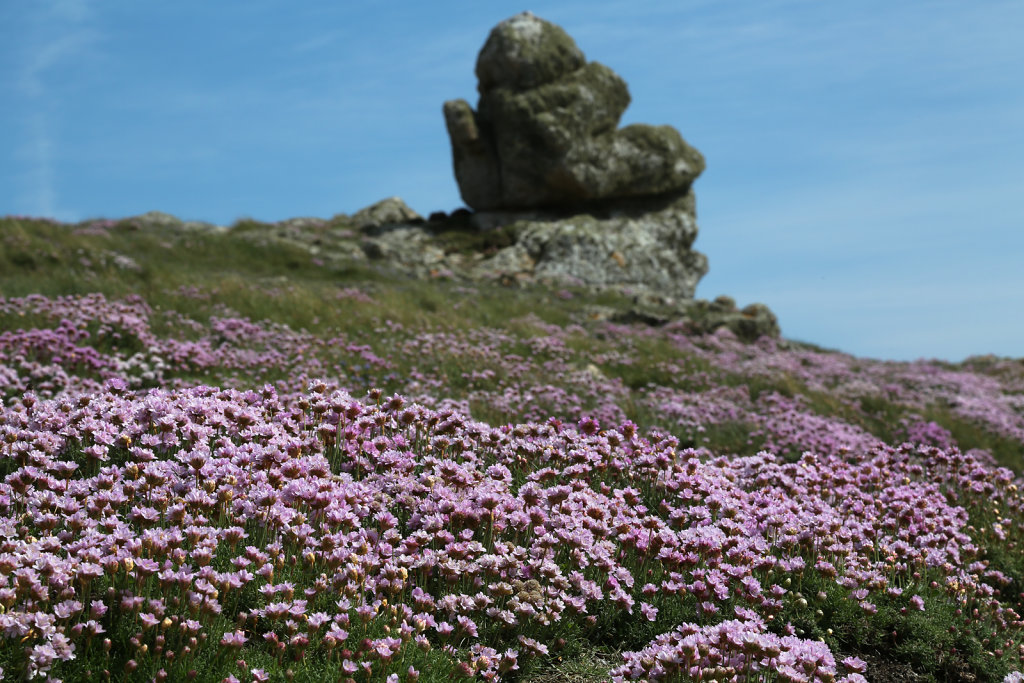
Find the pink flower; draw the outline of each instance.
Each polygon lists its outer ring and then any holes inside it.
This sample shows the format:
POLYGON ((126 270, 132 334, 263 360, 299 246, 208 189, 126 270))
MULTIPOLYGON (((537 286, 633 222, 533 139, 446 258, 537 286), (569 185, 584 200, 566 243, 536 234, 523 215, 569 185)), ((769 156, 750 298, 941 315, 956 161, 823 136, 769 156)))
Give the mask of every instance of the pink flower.
POLYGON ((244 646, 248 639, 242 630, 236 630, 230 633, 225 633, 222 637, 220 644, 223 646, 231 648, 239 649, 244 646))
POLYGON ((863 674, 867 669, 867 663, 863 660, 857 657, 850 656, 843 659, 841 663, 848 672, 859 673, 863 674))

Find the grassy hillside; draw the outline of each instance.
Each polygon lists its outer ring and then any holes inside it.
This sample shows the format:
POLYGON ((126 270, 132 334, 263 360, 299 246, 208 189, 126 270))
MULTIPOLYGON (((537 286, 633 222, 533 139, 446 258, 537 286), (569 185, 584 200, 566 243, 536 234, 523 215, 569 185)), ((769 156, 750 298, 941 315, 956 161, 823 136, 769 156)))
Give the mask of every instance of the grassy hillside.
POLYGON ((962 364, 878 362, 789 341, 740 342, 728 331, 696 336, 684 320, 659 327, 610 323, 605 312, 628 303, 613 296, 409 277, 365 263, 323 258, 251 221, 226 232, 161 230, 108 221, 69 227, 36 219, 0 218, 0 419, 1 606, 0 666, 11 676, 46 671, 65 680, 223 680, 447 680, 453 676, 532 681, 612 680, 1000 680, 1021 667, 1024 517, 1018 479, 1024 465, 1024 362, 981 357, 962 364))

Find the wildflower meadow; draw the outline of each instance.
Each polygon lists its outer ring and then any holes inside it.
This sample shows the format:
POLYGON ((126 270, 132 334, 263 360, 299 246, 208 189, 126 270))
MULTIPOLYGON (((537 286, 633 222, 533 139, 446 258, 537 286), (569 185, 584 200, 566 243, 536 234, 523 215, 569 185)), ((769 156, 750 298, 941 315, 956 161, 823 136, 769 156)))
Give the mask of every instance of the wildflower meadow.
POLYGON ((526 291, 455 282, 409 282, 313 263, 301 253, 247 243, 244 262, 200 263, 223 256, 222 236, 187 236, 194 246, 176 267, 157 237, 7 218, 0 225, 0 398, 0 666, 4 680, 97 681, 632 681, 1024 681, 1024 498, 1024 362, 980 356, 962 363, 873 361, 786 340, 741 341, 725 329, 698 336, 682 321, 656 327, 602 320, 585 291, 526 291))

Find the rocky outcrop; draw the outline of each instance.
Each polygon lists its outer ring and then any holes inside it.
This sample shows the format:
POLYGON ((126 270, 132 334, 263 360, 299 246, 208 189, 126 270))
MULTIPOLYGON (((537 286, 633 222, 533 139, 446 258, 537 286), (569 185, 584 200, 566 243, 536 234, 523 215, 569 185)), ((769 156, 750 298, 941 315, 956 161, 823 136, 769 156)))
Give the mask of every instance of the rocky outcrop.
POLYGON ((504 229, 516 235, 515 243, 475 266, 476 272, 519 281, 563 282, 673 300, 692 299, 698 281, 708 270, 706 257, 691 248, 698 232, 692 183, 705 167, 702 155, 669 126, 617 126, 631 99, 625 82, 607 66, 587 60, 572 38, 562 29, 526 11, 495 26, 480 52, 475 66, 480 97, 476 111, 464 99, 445 102, 444 113, 451 140, 455 173, 462 197, 475 210, 470 223, 481 231, 504 229))
POLYGON ((706 256, 690 248, 697 234, 692 192, 679 197, 617 203, 605 209, 569 215, 539 212, 527 214, 476 214, 471 220, 486 228, 502 220, 515 236, 515 243, 478 264, 476 270, 494 277, 581 285, 597 289, 611 289, 634 295, 654 295, 667 302, 692 298, 699 280, 707 271, 706 256))
POLYGON ((780 329, 776 315, 763 303, 754 303, 739 309, 734 299, 728 296, 719 296, 712 301, 696 300, 687 307, 687 317, 692 330, 699 333, 710 333, 721 327, 726 327, 742 340, 748 342, 755 341, 763 336, 778 338, 780 334, 780 329))
POLYGON ((697 299, 680 302, 674 309, 645 306, 641 304, 625 309, 602 306, 590 306, 590 320, 603 320, 623 324, 642 324, 655 327, 675 324, 694 334, 709 334, 725 327, 742 341, 752 342, 762 337, 779 338, 780 328, 775 314, 764 304, 755 303, 739 309, 732 297, 720 296, 712 301, 697 299))
POLYGON ((476 68, 480 98, 475 112, 465 100, 446 101, 443 110, 452 145, 455 174, 465 203, 477 210, 518 209, 570 206, 611 199, 685 193, 704 168, 704 157, 669 126, 632 125, 618 130, 619 120, 631 101, 626 83, 606 65, 588 61, 569 35, 561 28, 525 11, 495 26, 478 56, 476 68))

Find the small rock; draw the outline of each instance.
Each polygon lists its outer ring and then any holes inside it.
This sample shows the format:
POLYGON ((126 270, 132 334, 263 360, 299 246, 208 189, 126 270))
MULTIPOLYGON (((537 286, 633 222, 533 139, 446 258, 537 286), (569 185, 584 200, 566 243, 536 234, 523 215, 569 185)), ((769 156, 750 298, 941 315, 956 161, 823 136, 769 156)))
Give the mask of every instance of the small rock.
POLYGON ((731 321, 730 328, 743 341, 754 341, 763 336, 778 338, 781 333, 777 318, 773 312, 763 303, 753 303, 742 309, 740 317, 731 321))
POLYGON ((719 312, 733 312, 737 310, 735 299, 725 295, 720 295, 713 300, 710 305, 711 310, 719 312))
POLYGON ((148 227, 179 227, 184 224, 182 220, 170 214, 158 211, 151 211, 140 215, 135 216, 130 219, 148 227))
POLYGON ((201 221, 184 221, 170 214, 158 211, 151 211, 147 213, 124 219, 124 223, 140 229, 150 229, 173 230, 187 232, 224 233, 229 228, 201 221))
POLYGON ((423 218, 413 210, 399 197, 392 197, 377 202, 356 212, 351 218, 352 225, 362 230, 367 230, 380 227, 412 224, 416 222, 423 222, 423 218))

